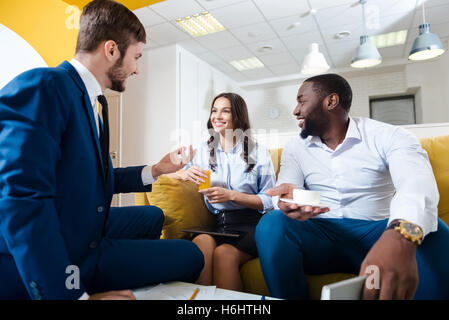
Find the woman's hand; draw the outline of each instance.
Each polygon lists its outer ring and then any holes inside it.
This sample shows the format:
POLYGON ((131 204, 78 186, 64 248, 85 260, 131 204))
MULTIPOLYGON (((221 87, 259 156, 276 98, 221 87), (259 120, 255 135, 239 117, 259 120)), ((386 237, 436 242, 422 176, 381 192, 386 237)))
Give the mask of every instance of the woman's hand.
POLYGON ((195 166, 193 166, 186 170, 180 170, 176 172, 176 178, 185 181, 191 181, 197 184, 198 185, 203 182, 206 181, 202 178, 207 178, 207 172, 199 167, 195 166))
POLYGON ((236 195, 236 191, 231 190, 219 187, 212 187, 207 189, 199 190, 199 191, 207 197, 208 200, 210 204, 219 203, 230 201, 234 201, 235 195, 236 195))

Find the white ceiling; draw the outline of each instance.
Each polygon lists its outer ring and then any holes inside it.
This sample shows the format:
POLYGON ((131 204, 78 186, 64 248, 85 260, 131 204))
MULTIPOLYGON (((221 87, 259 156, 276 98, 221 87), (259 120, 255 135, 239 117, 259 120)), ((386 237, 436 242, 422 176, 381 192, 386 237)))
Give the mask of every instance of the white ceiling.
MULTIPOLYGON (((167 0, 134 11, 146 28, 148 35, 146 48, 154 48, 176 43, 237 81, 253 81, 299 73, 301 63, 307 52, 310 43, 317 42, 332 69, 347 68, 358 44, 363 29, 362 16, 362 7, 357 0, 167 0), (192 37, 175 23, 175 19, 209 10, 227 30, 196 38, 192 37), (228 63, 233 60, 257 56, 266 66, 261 69, 239 72, 228 63), (346 30, 351 32, 350 36, 342 40, 334 39, 335 33, 346 30), (270 45, 274 48, 268 52, 258 51, 262 45, 270 45), (301 26, 288 30, 288 26, 297 21, 301 22, 301 26), (314 14, 308 13, 312 8, 318 11, 314 14)), ((408 54, 414 39, 418 33, 417 28, 422 22, 421 0, 368 0, 366 6, 368 33, 372 35, 408 29, 407 41, 405 45, 379 49, 384 64, 388 63, 392 65, 406 62, 408 54)), ((449 37, 449 0, 427 0, 425 4, 426 22, 431 23, 431 31, 437 34, 445 45, 449 37)))

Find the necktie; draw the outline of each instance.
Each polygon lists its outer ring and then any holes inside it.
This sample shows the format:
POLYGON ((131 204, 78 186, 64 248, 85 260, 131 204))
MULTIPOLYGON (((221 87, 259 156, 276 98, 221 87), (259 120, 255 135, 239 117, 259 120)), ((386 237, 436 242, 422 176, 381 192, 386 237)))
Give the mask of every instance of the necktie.
POLYGON ((103 129, 103 130, 100 134, 100 143, 102 156, 105 179, 107 181, 109 170, 109 133, 108 110, 108 104, 106 99, 104 95, 101 95, 97 97, 99 102, 102 106, 103 129))

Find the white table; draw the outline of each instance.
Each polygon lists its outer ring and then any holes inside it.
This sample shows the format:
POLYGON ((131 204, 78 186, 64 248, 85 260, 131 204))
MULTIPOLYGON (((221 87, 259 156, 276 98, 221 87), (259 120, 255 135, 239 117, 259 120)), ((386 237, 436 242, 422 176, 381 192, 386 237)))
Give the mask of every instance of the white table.
MULTIPOLYGON (((196 288, 200 289, 194 300, 263 300, 261 295, 252 294, 219 288, 215 288, 215 286, 205 286, 183 282, 169 282, 171 283, 166 283, 139 289, 133 291, 137 300, 189 300, 196 288)), ((263 297, 267 300, 280 300, 272 297, 263 297)))

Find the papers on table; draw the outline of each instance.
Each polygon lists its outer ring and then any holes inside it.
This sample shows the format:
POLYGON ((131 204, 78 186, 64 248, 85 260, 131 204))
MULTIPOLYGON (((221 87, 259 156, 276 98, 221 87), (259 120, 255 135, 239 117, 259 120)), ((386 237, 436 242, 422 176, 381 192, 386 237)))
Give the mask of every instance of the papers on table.
POLYGON ((137 300, 189 300, 196 288, 200 289, 193 300, 209 300, 214 299, 216 288, 215 286, 206 286, 196 285, 188 283, 176 282, 171 282, 173 283, 160 284, 152 287, 136 290, 135 289, 134 294, 137 300))

